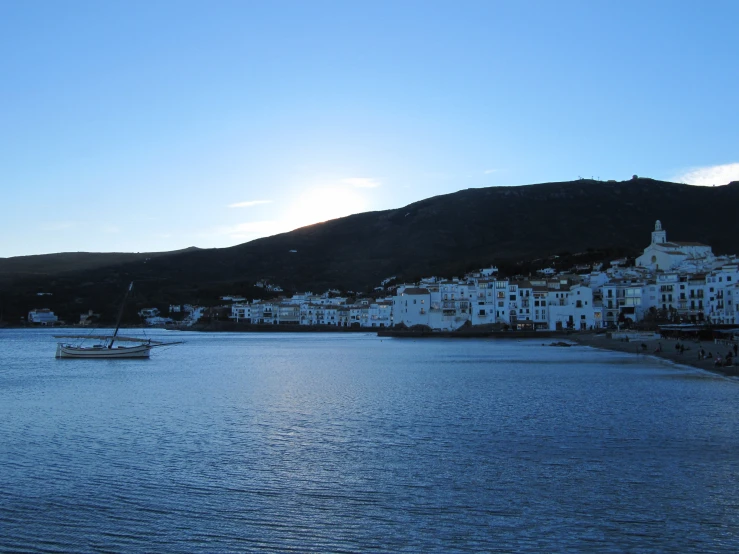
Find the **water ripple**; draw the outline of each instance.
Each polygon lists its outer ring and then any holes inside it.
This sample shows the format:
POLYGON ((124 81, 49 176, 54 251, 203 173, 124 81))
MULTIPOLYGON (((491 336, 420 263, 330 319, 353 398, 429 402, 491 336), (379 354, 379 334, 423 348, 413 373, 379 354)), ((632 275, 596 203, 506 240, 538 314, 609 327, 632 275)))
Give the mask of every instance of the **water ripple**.
POLYGON ((733 552, 737 550, 739 429, 736 381, 704 376, 699 372, 588 349, 550 349, 534 341, 392 341, 368 335, 186 335, 187 344, 158 353, 146 362, 93 364, 53 358, 54 344, 49 331, 0 331, 0 552, 505 552, 576 551, 599 552, 733 552))

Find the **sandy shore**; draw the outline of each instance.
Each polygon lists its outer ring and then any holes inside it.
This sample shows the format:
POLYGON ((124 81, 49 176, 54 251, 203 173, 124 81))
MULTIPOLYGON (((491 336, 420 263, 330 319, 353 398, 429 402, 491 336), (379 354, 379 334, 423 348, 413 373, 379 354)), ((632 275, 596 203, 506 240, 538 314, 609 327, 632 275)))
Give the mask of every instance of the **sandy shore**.
POLYGON ((603 334, 581 333, 575 333, 567 336, 567 339, 581 345, 638 355, 647 355, 669 360, 675 363, 694 367, 726 376, 739 376, 739 366, 719 367, 714 365, 716 356, 720 356, 723 360, 730 347, 728 346, 705 341, 701 343, 686 341, 681 342, 687 349, 681 354, 675 347, 678 341, 661 339, 623 341, 608 338, 603 334), (713 358, 700 360, 697 354, 702 346, 706 353, 712 353, 713 358), (663 347, 661 352, 655 352, 659 344, 663 347), (648 345, 646 350, 640 348, 642 344, 648 345))

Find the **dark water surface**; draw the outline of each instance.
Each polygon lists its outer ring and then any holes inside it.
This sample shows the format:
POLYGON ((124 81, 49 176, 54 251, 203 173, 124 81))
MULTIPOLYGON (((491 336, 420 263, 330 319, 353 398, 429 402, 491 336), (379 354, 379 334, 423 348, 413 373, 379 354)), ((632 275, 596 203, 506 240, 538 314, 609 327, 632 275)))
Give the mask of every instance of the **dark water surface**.
POLYGON ((587 349, 542 347, 538 341, 464 340, 391 340, 363 334, 159 334, 188 341, 183 345, 155 351, 150 360, 56 360, 51 330, 0 330, 0 552, 359 552, 487 552, 491 551, 732 552, 739 551, 739 382, 643 357, 587 349))

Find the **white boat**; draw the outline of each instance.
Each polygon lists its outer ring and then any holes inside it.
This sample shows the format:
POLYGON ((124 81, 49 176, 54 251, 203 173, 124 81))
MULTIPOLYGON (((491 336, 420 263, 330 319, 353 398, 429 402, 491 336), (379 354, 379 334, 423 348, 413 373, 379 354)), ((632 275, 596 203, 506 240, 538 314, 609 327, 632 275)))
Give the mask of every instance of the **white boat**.
POLYGON ((182 343, 178 342, 163 342, 150 339, 118 336, 125 301, 133 286, 133 281, 127 291, 118 316, 114 333, 106 336, 94 335, 56 335, 56 339, 76 339, 78 343, 58 342, 56 352, 56 358, 83 358, 96 359, 103 358, 108 359, 131 358, 149 358, 151 350, 156 347, 167 346, 182 343), (85 347, 85 342, 94 341, 96 343, 85 347), (136 343, 129 346, 116 343, 136 343))
POLYGON ((138 338, 115 336, 91 336, 70 335, 66 336, 56 336, 55 338, 87 340, 93 339, 98 343, 88 346, 83 344, 57 343, 56 358, 148 358, 153 347, 180 343, 166 343, 138 338), (139 343, 131 346, 118 345, 114 343, 128 341, 139 343))

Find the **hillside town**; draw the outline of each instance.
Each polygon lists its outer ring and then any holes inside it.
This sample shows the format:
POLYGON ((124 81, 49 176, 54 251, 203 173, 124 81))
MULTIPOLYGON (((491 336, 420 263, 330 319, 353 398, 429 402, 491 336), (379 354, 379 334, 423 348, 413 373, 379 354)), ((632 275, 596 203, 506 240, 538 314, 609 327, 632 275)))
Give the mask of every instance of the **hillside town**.
MULTIPOLYGON (((241 297, 225 296, 221 299, 229 303, 217 309, 188 305, 169 306, 170 317, 163 317, 157 308, 142 309, 138 315, 149 325, 175 325, 188 327, 215 313, 239 324, 356 328, 420 327, 441 331, 453 331, 465 326, 490 326, 519 330, 581 330, 623 328, 648 320, 678 323, 733 324, 739 322, 735 298, 739 298, 739 259, 735 256, 715 256, 710 246, 692 242, 669 242, 661 222, 657 220, 650 242, 632 265, 623 259, 604 264, 578 266, 564 273, 548 268, 526 277, 499 278, 497 267, 490 267, 453 279, 429 277, 414 283, 398 284, 395 277, 388 277, 376 288, 374 298, 343 295, 336 289, 318 295, 309 292, 250 302, 241 297)), ((28 317, 29 323, 54 324, 58 318, 48 310, 33 310, 28 317)), ((259 282, 260 286, 282 293, 279 286, 259 282)))
MULTIPOLYGON (((348 298, 327 293, 322 295, 300 294, 267 302, 236 302, 231 307, 230 318, 236 321, 263 324, 325 325, 372 328, 402 325, 408 327, 423 326, 442 331, 452 331, 466 325, 501 325, 520 330, 545 330, 615 328, 659 317, 674 322, 708 322, 716 324, 735 324, 739 318, 733 298, 739 296, 739 260, 734 256, 714 256, 710 246, 692 242, 669 242, 661 223, 657 221, 649 244, 633 266, 624 266, 624 260, 614 260, 606 270, 599 266, 584 274, 564 273, 544 269, 535 277, 505 279, 496 277, 497 268, 491 267, 454 279, 426 278, 417 283, 389 286, 391 294, 375 299, 362 299, 352 302, 348 298)), ((395 280, 389 277, 384 285, 395 280)))

